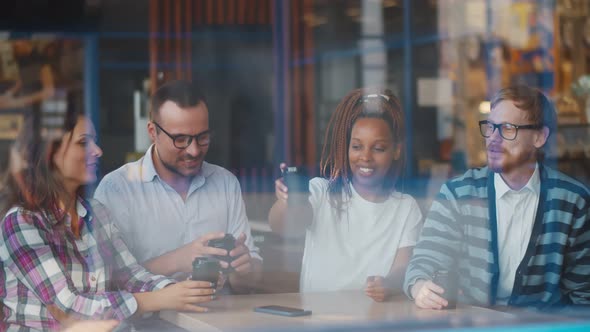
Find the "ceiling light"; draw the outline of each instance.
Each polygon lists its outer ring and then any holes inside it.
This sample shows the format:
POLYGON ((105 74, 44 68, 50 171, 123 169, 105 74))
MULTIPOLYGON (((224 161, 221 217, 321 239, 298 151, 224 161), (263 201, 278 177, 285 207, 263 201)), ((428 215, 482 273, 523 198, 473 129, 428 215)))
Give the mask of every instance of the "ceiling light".
POLYGON ((479 112, 482 114, 489 114, 491 110, 491 105, 490 101, 482 101, 479 105, 479 112))

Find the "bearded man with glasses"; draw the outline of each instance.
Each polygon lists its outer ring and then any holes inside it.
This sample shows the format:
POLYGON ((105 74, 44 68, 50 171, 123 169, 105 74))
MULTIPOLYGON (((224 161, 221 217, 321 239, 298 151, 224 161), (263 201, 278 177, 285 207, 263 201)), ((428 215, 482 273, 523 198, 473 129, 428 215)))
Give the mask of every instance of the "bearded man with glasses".
POLYGON ((105 176, 96 189, 95 198, 107 206, 113 215, 126 243, 139 262, 153 273, 186 279, 192 270, 192 261, 199 256, 231 256, 231 263, 221 262, 222 268, 229 273, 228 279, 231 289, 240 292, 249 291, 261 277, 262 260, 252 238, 239 183, 233 174, 220 166, 207 163, 205 159, 213 136, 209 124, 209 114, 206 100, 196 85, 183 81, 173 81, 162 86, 154 94, 151 101, 150 120, 147 129, 153 144, 141 159, 127 164, 105 176), (228 253, 225 249, 209 247, 207 241, 222 238, 228 232, 236 238, 235 248, 228 253))
POLYGON ((443 288, 432 281, 432 275, 441 270, 456 272, 459 289, 459 301, 477 305, 530 306, 540 308, 548 308, 590 304, 590 192, 583 184, 545 165, 540 157, 549 137, 556 129, 556 113, 552 104, 542 92, 525 86, 514 86, 498 91, 491 103, 491 111, 487 120, 479 122, 481 135, 486 139, 487 167, 468 170, 464 175, 450 180, 444 184, 432 205, 407 270, 404 286, 406 293, 420 308, 441 309, 448 305, 443 288))

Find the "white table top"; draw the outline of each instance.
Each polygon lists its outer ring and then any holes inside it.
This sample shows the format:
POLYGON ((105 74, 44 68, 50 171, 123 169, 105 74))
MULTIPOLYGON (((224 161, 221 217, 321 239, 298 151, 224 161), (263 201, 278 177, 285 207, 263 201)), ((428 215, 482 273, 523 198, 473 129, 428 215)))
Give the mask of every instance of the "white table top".
POLYGON ((229 331, 252 328, 324 326, 330 324, 344 325, 349 324, 360 324, 374 322, 405 322, 412 321, 425 323, 442 320, 453 326, 493 326, 503 324, 517 323, 520 319, 517 315, 474 306, 460 306, 456 309, 450 310, 426 310, 418 308, 404 296, 399 296, 389 301, 380 303, 376 302, 364 295, 362 291, 344 291, 346 292, 265 294, 253 295, 231 295, 221 296, 216 300, 206 304, 210 311, 206 313, 186 313, 169 311, 161 312, 160 317, 189 331, 229 331), (312 310, 312 315, 299 317, 284 317, 262 313, 252 312, 255 307, 266 305, 279 305, 312 310))

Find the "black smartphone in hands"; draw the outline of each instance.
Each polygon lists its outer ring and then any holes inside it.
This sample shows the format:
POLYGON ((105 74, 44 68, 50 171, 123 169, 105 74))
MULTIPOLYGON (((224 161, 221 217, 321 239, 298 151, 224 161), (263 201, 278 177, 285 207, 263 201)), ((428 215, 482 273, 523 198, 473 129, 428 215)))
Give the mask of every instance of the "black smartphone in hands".
POLYGON ((270 305, 266 306, 262 306, 254 308, 254 311, 257 312, 265 313, 283 316, 292 317, 304 316, 311 315, 312 311, 298 308, 289 307, 276 305, 270 305))
MULTIPOLYGON (((223 249, 227 251, 227 256, 222 256, 214 255, 218 259, 226 262, 229 264, 231 264, 234 259, 234 257, 232 257, 228 254, 235 248, 235 243, 236 239, 232 234, 226 233, 223 238, 217 239, 209 240, 207 245, 214 248, 223 249)), ((224 272, 228 272, 232 269, 230 265, 228 268, 224 269, 223 268, 224 272)))
POLYGON ((309 178, 306 171, 300 167, 288 167, 282 170, 283 182, 287 186, 289 195, 288 200, 289 203, 295 203, 295 205, 299 205, 304 203, 308 201, 309 189, 309 178))
POLYGON ((299 193, 309 193, 309 178, 306 170, 301 167, 288 167, 282 170, 283 180, 285 184, 289 189, 290 192, 299 193))

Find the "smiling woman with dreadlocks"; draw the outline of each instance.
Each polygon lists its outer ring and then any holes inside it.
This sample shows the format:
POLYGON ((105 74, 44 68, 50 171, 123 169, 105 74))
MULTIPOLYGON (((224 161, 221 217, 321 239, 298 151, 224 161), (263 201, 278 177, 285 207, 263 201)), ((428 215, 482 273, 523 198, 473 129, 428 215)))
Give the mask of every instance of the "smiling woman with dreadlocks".
POLYGON ((332 291, 364 288, 367 295, 378 301, 383 301, 394 292, 401 292, 403 276, 421 227, 422 216, 416 201, 410 196, 396 191, 396 183, 404 163, 404 119, 399 100, 388 90, 377 89, 373 90, 358 89, 352 91, 342 99, 331 118, 326 133, 321 161, 321 177, 312 179, 309 184, 310 195, 309 200, 298 204, 291 200, 287 204, 288 188, 281 178, 274 183, 277 199, 269 214, 271 228, 276 232, 286 236, 306 235, 305 246, 300 284, 302 292, 321 291, 332 291))

